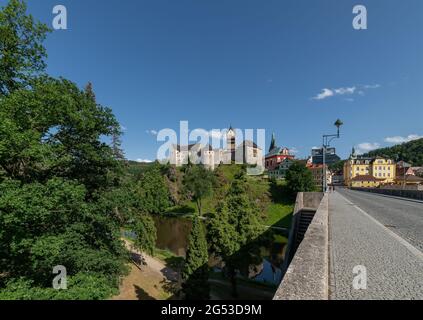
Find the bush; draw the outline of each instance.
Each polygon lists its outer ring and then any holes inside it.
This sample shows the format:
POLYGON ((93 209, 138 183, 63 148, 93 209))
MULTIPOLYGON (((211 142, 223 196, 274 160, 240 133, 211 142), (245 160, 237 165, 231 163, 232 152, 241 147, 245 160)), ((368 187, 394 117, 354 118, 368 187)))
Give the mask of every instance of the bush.
POLYGON ((287 172, 286 176, 287 186, 288 190, 290 191, 292 196, 295 196, 299 192, 310 192, 315 191, 315 186, 313 178, 311 171, 307 169, 304 165, 298 162, 294 162, 291 166, 287 172))

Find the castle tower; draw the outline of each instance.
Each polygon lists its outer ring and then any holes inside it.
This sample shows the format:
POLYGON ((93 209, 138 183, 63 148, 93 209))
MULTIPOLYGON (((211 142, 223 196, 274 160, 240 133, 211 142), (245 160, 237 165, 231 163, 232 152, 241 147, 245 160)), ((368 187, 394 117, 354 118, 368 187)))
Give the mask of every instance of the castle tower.
POLYGON ((356 151, 354 146, 352 149, 352 151, 350 157, 352 159, 357 159, 357 156, 356 151))
POLYGON ((236 134, 234 129, 233 129, 231 125, 226 135, 227 141, 227 150, 230 155, 231 161, 235 161, 236 142, 236 134))

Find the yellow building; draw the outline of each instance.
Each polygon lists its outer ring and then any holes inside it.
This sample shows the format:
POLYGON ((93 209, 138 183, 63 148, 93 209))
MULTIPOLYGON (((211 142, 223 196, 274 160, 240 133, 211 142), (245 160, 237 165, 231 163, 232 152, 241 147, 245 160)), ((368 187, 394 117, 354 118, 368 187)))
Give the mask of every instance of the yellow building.
POLYGON ((346 186, 353 187, 377 187, 382 184, 391 184, 395 182, 396 174, 396 163, 392 160, 381 157, 369 158, 356 156, 354 150, 349 159, 344 163, 344 177, 346 186))
POLYGON ((363 188, 375 188, 379 186, 383 181, 383 179, 379 179, 374 177, 371 175, 357 175, 357 176, 351 179, 350 182, 350 187, 363 188))

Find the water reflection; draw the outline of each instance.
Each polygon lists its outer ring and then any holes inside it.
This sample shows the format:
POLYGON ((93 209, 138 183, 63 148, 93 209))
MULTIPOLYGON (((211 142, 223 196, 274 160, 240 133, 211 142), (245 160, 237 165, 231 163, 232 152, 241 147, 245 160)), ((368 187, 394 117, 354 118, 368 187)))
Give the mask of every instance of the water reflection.
POLYGON ((255 281, 269 284, 276 284, 276 285, 280 283, 282 279, 282 271, 280 267, 280 263, 277 267, 265 258, 263 261, 262 268, 261 272, 256 276, 253 278, 255 281))
MULTIPOLYGON (((157 248, 170 251, 176 255, 181 257, 185 257, 188 239, 192 224, 190 219, 186 218, 173 217, 153 216, 157 230, 157 240, 156 244, 157 248)), ((278 285, 282 279, 282 272, 281 268, 286 247, 283 241, 284 237, 279 234, 271 244, 266 248, 262 248, 263 262, 259 265, 253 266, 249 266, 249 278, 258 282, 275 285, 278 285)), ((216 271, 220 271, 219 266, 216 259, 211 259, 210 264, 216 271)), ((125 236, 130 237, 134 237, 135 233, 125 232, 125 236)))

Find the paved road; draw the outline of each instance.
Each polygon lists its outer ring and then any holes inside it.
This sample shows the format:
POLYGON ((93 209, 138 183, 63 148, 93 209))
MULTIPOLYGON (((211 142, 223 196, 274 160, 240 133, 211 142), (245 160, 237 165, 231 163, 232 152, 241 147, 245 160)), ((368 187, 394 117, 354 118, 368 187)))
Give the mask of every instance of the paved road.
POLYGON ((346 189, 340 189, 339 191, 342 195, 362 209, 374 218, 410 243, 421 251, 423 251, 423 202, 417 202, 413 200, 402 199, 376 194, 358 191, 353 191, 346 189))
POLYGON ((341 190, 329 196, 330 241, 331 299, 423 299, 423 254, 421 250, 422 230, 418 230, 423 218, 423 204, 364 193, 357 193, 357 191, 341 190), (356 276, 353 272, 355 266, 365 266, 367 273, 367 290, 357 290, 353 288, 353 281, 356 276), (395 226, 398 228, 389 228, 384 225, 395 226))

